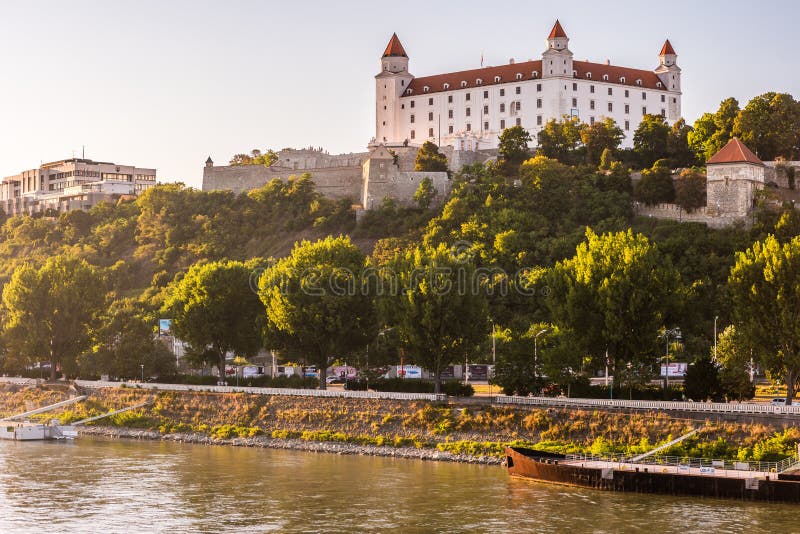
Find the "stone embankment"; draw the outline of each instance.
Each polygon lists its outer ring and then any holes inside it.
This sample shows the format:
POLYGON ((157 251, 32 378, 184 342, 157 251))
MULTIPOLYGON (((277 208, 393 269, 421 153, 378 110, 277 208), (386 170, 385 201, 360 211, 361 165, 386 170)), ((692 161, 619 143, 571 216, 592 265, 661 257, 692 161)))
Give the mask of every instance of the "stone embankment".
POLYGON ((201 433, 184 433, 162 434, 156 431, 102 426, 83 427, 79 431, 80 436, 90 436, 117 439, 157 440, 199 445, 215 445, 292 450, 343 455, 355 455, 393 457, 407 459, 491 465, 501 465, 504 459, 490 456, 476 456, 443 452, 435 449, 404 447, 400 448, 372 446, 333 442, 312 442, 296 439, 278 439, 262 436, 247 438, 217 439, 201 433))

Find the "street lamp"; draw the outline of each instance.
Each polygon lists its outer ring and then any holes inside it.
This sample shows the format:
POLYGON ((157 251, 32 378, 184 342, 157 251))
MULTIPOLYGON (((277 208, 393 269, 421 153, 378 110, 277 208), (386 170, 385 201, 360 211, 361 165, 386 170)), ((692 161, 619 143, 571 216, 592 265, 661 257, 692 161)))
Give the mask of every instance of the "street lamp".
POLYGON ((534 367, 533 371, 534 379, 534 388, 536 385, 537 378, 538 355, 538 337, 543 334, 550 330, 549 328, 545 328, 540 331, 534 336, 534 367))
POLYGON ((713 358, 715 364, 717 361, 717 321, 719 316, 715 316, 714 321, 714 343, 713 358))
POLYGON ((141 372, 141 382, 144 383, 144 365, 142 364, 140 364, 141 372))

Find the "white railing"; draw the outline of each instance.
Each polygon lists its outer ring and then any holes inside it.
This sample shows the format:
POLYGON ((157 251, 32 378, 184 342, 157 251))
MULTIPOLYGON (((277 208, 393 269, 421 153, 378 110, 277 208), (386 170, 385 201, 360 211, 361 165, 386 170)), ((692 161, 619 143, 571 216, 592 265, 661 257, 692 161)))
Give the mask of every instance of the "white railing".
POLYGON ((18 385, 37 385, 44 380, 40 379, 32 378, 12 377, 0 377, 0 383, 4 383, 18 385))
POLYGON ((762 414, 772 414, 795 415, 800 414, 800 405, 784 406, 776 406, 765 404, 735 403, 720 403, 626 400, 538 397, 498 396, 493 400, 497 404, 508 404, 565 407, 595 407, 677 411, 715 413, 762 414))
POLYGON ((630 457, 623 455, 597 455, 576 453, 564 455, 567 460, 604 462, 622 464, 634 464, 648 466, 673 466, 695 468, 712 468, 737 471, 750 471, 766 473, 779 473, 793 468, 798 462, 797 456, 774 462, 725 460, 676 456, 654 456, 639 460, 638 457, 630 457))
POLYGON ((447 400, 447 395, 442 394, 362 391, 330 390, 304 389, 222 386, 174 384, 127 382, 92 381, 76 380, 75 385, 90 389, 117 388, 121 387, 169 391, 188 391, 226 393, 240 392, 261 395, 294 396, 336 398, 384 399, 391 400, 422 400, 440 402, 447 400))

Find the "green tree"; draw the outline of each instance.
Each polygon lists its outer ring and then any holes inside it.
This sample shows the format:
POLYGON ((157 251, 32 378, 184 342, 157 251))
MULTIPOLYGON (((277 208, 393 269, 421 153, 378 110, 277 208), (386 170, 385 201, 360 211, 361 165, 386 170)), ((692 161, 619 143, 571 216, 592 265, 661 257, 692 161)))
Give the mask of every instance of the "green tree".
POLYGON ((167 347, 157 339, 154 330, 153 320, 146 320, 144 307, 129 298, 113 302, 109 309, 101 313, 99 317, 98 326, 93 333, 93 349, 80 357, 80 368, 82 376, 96 376, 107 374, 116 377, 137 378, 142 373, 146 376, 170 377, 176 375, 176 358, 167 347))
POLYGON ((366 256, 346 237, 328 237, 313 243, 306 241, 296 244, 290 255, 266 269, 259 280, 259 295, 266 309, 267 325, 267 341, 269 348, 289 350, 307 356, 320 372, 320 388, 326 389, 325 372, 333 357, 343 357, 354 351, 362 349, 376 336, 376 322, 374 304, 374 288, 364 284, 372 277, 365 276, 366 256))
POLYGON ((230 261, 222 261, 193 265, 183 277, 170 284, 162 310, 164 316, 172 319, 173 334, 190 344, 192 352, 196 354, 208 354, 217 366, 220 381, 224 381, 226 374, 226 356, 231 351, 236 356, 254 356, 262 346, 263 308, 258 297, 251 287, 251 276, 256 265, 230 261))
POLYGON ((269 167, 278 160, 278 154, 272 150, 268 150, 263 153, 257 149, 253 149, 250 154, 237 154, 232 157, 229 164, 233 166, 242 165, 263 165, 269 167))
POLYGON ((389 272, 396 276, 400 291, 398 295, 381 300, 381 307, 386 324, 396 325, 400 333, 403 344, 415 361, 433 373, 436 393, 441 392, 441 371, 446 366, 463 359, 480 343, 486 340, 488 314, 487 301, 482 288, 476 285, 475 268, 470 258, 463 254, 455 254, 443 244, 435 248, 418 248, 404 252, 389 262, 389 272))
POLYGON ((549 292, 547 305, 556 324, 574 333, 576 342, 582 353, 593 355, 596 362, 603 363, 607 352, 614 368, 617 362, 631 362, 635 368, 641 363, 650 364, 656 340, 663 325, 668 323, 676 307, 676 296, 680 288, 679 275, 672 265, 646 237, 631 231, 598 235, 587 228, 586 240, 577 247, 575 256, 557 263, 547 277, 549 292))
POLYGON ((634 133, 633 143, 636 156, 640 165, 645 168, 653 165, 657 160, 669 157, 668 145, 669 141, 670 128, 663 116, 649 114, 643 116, 641 123, 634 133))
POLYGON ((717 349, 711 348, 711 355, 721 367, 720 372, 720 383, 721 393, 729 400, 743 401, 753 398, 755 394, 755 387, 751 380, 748 371, 751 363, 752 353, 746 346, 744 341, 734 325, 728 325, 719 336, 717 349))
POLYGON ((641 178, 635 187, 634 196, 637 201, 650 205, 673 202, 675 198, 675 189, 672 177, 671 171, 665 160, 660 160, 655 163, 651 169, 644 169, 641 174, 641 178))
POLYGON ((512 165, 517 166, 530 157, 530 152, 529 145, 532 139, 530 133, 521 126, 515 126, 504 129, 499 138, 498 152, 502 159, 506 161, 512 165))
POLYGON ((448 171, 448 165, 446 156, 439 152, 439 147, 434 143, 430 141, 426 141, 418 151, 415 162, 415 171, 426 172, 444 172, 448 171))
POLYGON ((584 124, 580 131, 580 137, 585 149, 586 163, 597 167, 601 162, 601 157, 606 150, 610 150, 612 154, 618 150, 625 134, 612 118, 607 118, 601 121, 596 121, 592 124, 588 125, 584 124))
POLYGON ((433 186, 433 181, 428 177, 424 177, 414 194, 413 199, 421 209, 426 209, 430 207, 437 194, 437 190, 433 186))
POLYGON ((716 364, 706 357, 698 360, 688 367, 684 381, 684 393, 686 397, 696 401, 703 401, 716 398, 719 394, 720 388, 720 383, 719 370, 716 364))
POLYGON ((685 120, 682 117, 671 126, 667 141, 668 156, 672 161, 674 166, 679 167, 689 167, 695 164, 697 158, 692 148, 689 143, 688 139, 693 129, 690 125, 686 124, 685 120))
POLYGON ((800 235, 783 244, 770 234, 765 240, 756 242, 747 251, 737 253, 736 263, 731 270, 728 283, 737 329, 745 345, 753 349, 760 358, 764 368, 775 374, 784 376, 787 387, 787 404, 791 404, 800 374, 800 235))
POLYGON ((706 205, 706 175, 697 169, 685 169, 674 183, 675 193, 675 202, 685 210, 690 213, 706 205))
POLYGON ((737 116, 734 123, 733 135, 738 137, 763 160, 774 160, 778 155, 791 160, 800 154, 800 104, 790 94, 769 92, 751 99, 737 116))
POLYGON ((61 255, 50 258, 39 270, 27 265, 18 268, 2 292, 5 311, 4 337, 8 348, 17 362, 25 364, 41 360, 50 362, 50 378, 55 381, 58 369, 72 374, 76 368, 76 358, 90 346, 90 328, 96 313, 100 310, 105 298, 102 280, 94 268, 83 260, 61 255))
POLYGON ((536 155, 558 160, 565 164, 576 164, 582 159, 581 134, 581 122, 576 118, 565 118, 560 121, 553 119, 549 120, 537 135, 538 147, 536 155))
POLYGON ((733 135, 734 123, 740 111, 738 101, 731 97, 721 102, 717 112, 703 114, 694 124, 693 130, 687 133, 687 140, 694 153, 702 163, 706 161, 727 144, 733 135))

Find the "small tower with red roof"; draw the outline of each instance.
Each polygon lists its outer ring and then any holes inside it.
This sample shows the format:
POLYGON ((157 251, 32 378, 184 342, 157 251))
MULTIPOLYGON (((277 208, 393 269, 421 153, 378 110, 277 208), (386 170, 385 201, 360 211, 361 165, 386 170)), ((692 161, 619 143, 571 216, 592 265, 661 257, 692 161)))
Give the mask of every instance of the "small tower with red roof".
POLYGON ((719 151, 707 161, 707 210, 710 215, 721 217, 736 218, 743 218, 750 214, 754 206, 756 192, 764 188, 765 180, 765 165, 748 147, 737 138, 733 138, 719 151))
POLYGON ((680 76, 681 70, 677 65, 677 55, 668 38, 664 43, 659 54, 659 58, 660 62, 659 66, 655 71, 666 88, 671 91, 680 91, 680 76))
POLYGON ((393 144, 402 142, 405 138, 402 130, 400 98, 407 89, 413 77, 408 71, 409 58, 397 35, 393 34, 386 47, 381 58, 381 71, 376 77, 376 134, 374 142, 378 144, 383 143, 393 144))
POLYGON ((573 77, 573 55, 568 47, 569 39, 559 21, 557 19, 547 39, 547 48, 542 55, 542 78, 561 76, 573 77))

